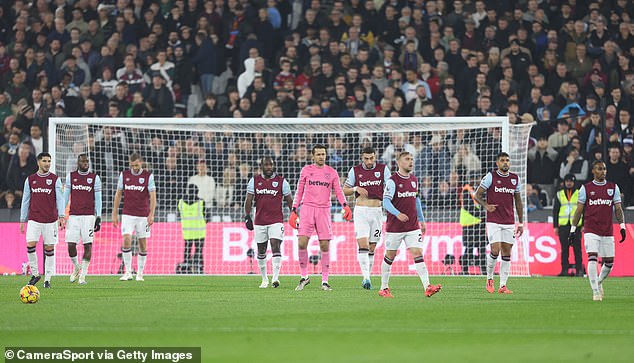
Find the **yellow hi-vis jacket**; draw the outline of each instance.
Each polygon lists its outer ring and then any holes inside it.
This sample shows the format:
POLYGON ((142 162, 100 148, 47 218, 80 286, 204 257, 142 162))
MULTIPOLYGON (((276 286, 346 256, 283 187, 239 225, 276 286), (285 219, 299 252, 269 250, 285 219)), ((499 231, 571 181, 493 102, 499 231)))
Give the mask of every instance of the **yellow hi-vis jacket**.
POLYGON ((178 203, 178 209, 181 217, 181 221, 183 237, 186 240, 204 239, 206 234, 206 222, 204 216, 204 200, 199 200, 194 203, 189 204, 182 199, 178 203))
MULTIPOLYGON (((561 205, 559 209, 558 220, 558 225, 563 226, 571 225, 575 212, 577 208, 579 190, 578 189, 573 192, 569 200, 564 189, 557 192, 557 197, 561 205)), ((582 218, 580 218, 577 226, 582 226, 582 218)))
POLYGON ((468 226, 472 226, 481 223, 481 219, 476 217, 470 213, 465 209, 464 204, 463 195, 465 191, 468 191, 477 209, 481 207, 475 199, 475 191, 471 185, 465 183, 459 197, 461 207, 459 221, 461 226, 465 227, 468 226))

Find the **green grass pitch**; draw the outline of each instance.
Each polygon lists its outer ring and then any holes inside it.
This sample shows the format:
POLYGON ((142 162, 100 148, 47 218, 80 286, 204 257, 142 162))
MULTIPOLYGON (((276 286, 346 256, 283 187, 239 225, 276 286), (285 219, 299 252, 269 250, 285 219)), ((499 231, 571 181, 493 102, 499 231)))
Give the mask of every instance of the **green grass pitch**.
POLYGON ((603 302, 593 302, 587 278, 511 278, 508 284, 514 295, 487 294, 483 278, 432 277, 432 282, 444 284, 441 293, 431 298, 424 297, 417 277, 393 277, 391 281, 394 299, 378 298, 376 287, 372 291, 361 290, 359 277, 331 277, 332 291, 319 291, 318 275, 304 291, 295 293, 296 277, 282 277, 280 289, 258 289, 259 276, 231 277, 182 277, 146 276, 146 282, 119 282, 118 277, 88 276, 89 285, 69 284, 67 275, 54 277, 52 290, 40 288, 41 300, 35 305, 24 305, 19 300, 19 290, 28 280, 25 276, 0 277, 0 346, 173 346, 201 346, 204 362, 474 362, 508 361, 513 362, 632 362, 634 358, 634 278, 610 278, 604 285, 606 295, 603 302))

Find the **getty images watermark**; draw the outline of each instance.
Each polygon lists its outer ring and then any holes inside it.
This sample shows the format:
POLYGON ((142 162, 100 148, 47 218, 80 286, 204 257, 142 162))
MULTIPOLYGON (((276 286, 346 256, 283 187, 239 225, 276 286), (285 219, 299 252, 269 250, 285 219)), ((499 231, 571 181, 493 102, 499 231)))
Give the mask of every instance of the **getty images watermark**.
POLYGON ((66 362, 107 362, 164 363, 201 363, 201 347, 60 347, 7 347, 4 354, 5 362, 66 362))

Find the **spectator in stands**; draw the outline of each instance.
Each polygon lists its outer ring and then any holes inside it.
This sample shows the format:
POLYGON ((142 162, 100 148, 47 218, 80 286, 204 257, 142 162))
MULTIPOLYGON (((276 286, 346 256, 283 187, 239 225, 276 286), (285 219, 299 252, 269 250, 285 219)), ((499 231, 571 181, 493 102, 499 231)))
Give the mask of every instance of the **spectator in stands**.
MULTIPOLYGON (((381 159, 382 162, 390 166, 395 162, 395 156, 403 151, 407 151, 416 156, 415 149, 408 141, 405 134, 400 132, 394 132, 391 136, 391 142, 386 148, 382 154, 381 159)), ((390 170, 394 170, 391 167, 390 170)))
POLYGON ((215 94, 210 93, 205 96, 205 100, 198 113, 195 117, 208 117, 210 118, 223 116, 217 107, 217 98, 215 94))
POLYGON ((129 108, 126 112, 126 117, 144 117, 149 114, 149 109, 147 105, 141 92, 135 92, 133 95, 133 100, 129 108))
MULTIPOLYGON (((20 137, 18 133, 12 132, 7 138, 7 142, 0 146, 0 169, 3 173, 7 171, 11 160, 16 153, 17 153, 20 142, 20 137)), ((6 184, 6 178, 1 178, 0 183, 0 190, 5 190, 1 186, 6 184)))
MULTIPOLYGON (((173 82, 173 90, 176 96, 176 102, 185 106, 186 108, 188 105, 189 97, 192 93, 192 89, 191 89, 194 78, 193 64, 190 58, 185 53, 184 47, 180 44, 174 47, 174 57, 173 57, 175 68, 173 82)), ((203 93, 204 98, 208 96, 203 93)))
POLYGON ((13 129, 19 131, 21 138, 28 136, 30 128, 33 123, 34 114, 33 107, 25 103, 21 106, 20 111, 12 125, 13 129))
POLYGON ((34 154, 37 155, 45 150, 49 149, 48 148, 42 135, 42 131, 41 126, 37 124, 33 124, 30 128, 30 135, 23 141, 30 143, 34 149, 34 154))
MULTIPOLYGON (((196 68, 199 79, 202 94, 205 96, 209 93, 211 93, 213 88, 214 77, 218 74, 217 55, 216 47, 212 41, 204 31, 198 31, 195 36, 195 43, 198 48, 192 59, 192 63, 196 68)), ((229 44, 233 45, 233 42, 230 40, 229 44)))
POLYGON ((222 174, 222 182, 217 186, 215 196, 216 206, 226 211, 230 208, 235 209, 239 208, 239 204, 236 195, 235 191, 236 181, 236 170, 233 168, 225 168, 222 174))
POLYGON ((559 180, 563 180, 566 174, 574 174, 577 181, 581 183, 588 179, 589 175, 589 171, 588 162, 582 157, 577 149, 571 148, 566 155, 566 159, 561 162, 559 172, 559 180))
POLYGON ((539 209, 543 209, 543 205, 541 204, 538 187, 529 183, 526 184, 527 207, 528 213, 539 209))
POLYGON ((477 155, 473 151, 469 145, 463 143, 458 145, 457 150, 452 159, 451 164, 451 169, 455 171, 456 170, 460 170, 464 173, 471 174, 469 175, 477 174, 481 174, 483 170, 481 162, 477 155))
POLYGON ((607 170, 606 179, 617 184, 622 194, 622 199, 625 206, 629 205, 629 203, 631 196, 632 180, 629 174, 628 165, 624 163, 621 157, 621 151, 618 144, 611 144, 609 147, 608 154, 609 158, 606 167, 607 170))
POLYGON ((214 198, 216 191, 216 184, 215 180, 212 176, 208 175, 208 170, 206 162, 204 159, 198 161, 196 168, 197 168, 197 174, 190 177, 189 178, 187 183, 190 184, 196 185, 198 189, 198 198, 204 200, 207 208, 211 208, 214 204, 214 198))
POLYGON ((618 111, 618 116, 619 126, 616 131, 619 132, 619 138, 622 140, 628 136, 632 135, 632 126, 630 114, 630 110, 623 108, 618 111))
POLYGON ((20 208, 21 202, 20 198, 16 198, 16 196, 14 192, 10 190, 3 193, 0 193, 0 209, 6 208, 7 209, 16 209, 20 208))
POLYGON ((528 166, 529 170, 528 177, 528 182, 532 184, 536 184, 547 193, 549 200, 554 199, 555 187, 555 182, 557 175, 557 170, 558 152, 549 145, 547 136, 541 135, 533 148, 529 149, 528 154, 528 166))
POLYGON ((151 65, 148 72, 148 75, 145 79, 146 83, 150 83, 152 81, 150 80, 156 73, 160 74, 165 81, 165 85, 170 91, 174 91, 172 85, 174 80, 175 72, 175 66, 172 62, 167 59, 167 53, 165 49, 159 49, 156 54, 156 62, 151 65))
MULTIPOLYGON (((561 119, 557 121, 557 128, 555 132, 549 136, 548 141, 548 145, 558 151, 563 149, 569 142, 569 137, 568 133, 570 126, 566 119, 561 119)), ((585 180, 585 177, 579 178, 578 176, 577 180, 585 180)), ((565 175, 566 173, 562 174, 565 175)))
POLYGON ((427 146, 423 150, 419 156, 415 158, 415 163, 414 173, 420 177, 427 176, 431 177, 434 186, 438 186, 441 181, 448 181, 449 179, 451 169, 451 157, 443 136, 439 134, 436 134, 431 137, 427 146))
POLYGON ((172 94, 165 84, 165 80, 160 73, 155 73, 152 78, 152 85, 143 91, 143 96, 149 111, 148 116, 157 117, 169 117, 173 115, 174 109, 174 99, 172 94))
POLYGON ((31 146, 26 143, 21 143, 16 154, 14 154, 10 161, 6 176, 6 186, 8 190, 12 190, 15 194, 21 198, 24 182, 28 176, 36 172, 37 170, 37 162, 31 146))

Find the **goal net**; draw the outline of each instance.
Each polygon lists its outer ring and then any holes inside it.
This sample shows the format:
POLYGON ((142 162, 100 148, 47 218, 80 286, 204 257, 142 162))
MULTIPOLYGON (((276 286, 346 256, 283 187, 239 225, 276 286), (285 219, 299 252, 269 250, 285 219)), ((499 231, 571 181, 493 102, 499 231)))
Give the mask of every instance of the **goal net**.
MULTIPOLYGON (((494 168, 496 154, 503 150, 511 154, 511 170, 519 175, 522 185, 526 180, 526 151, 531 125, 509 125, 506 117, 456 117, 452 118, 397 118, 245 119, 51 118, 49 131, 54 171, 64 180, 68 172, 75 170, 79 153, 89 152, 92 169, 101 176, 103 187, 103 227, 96 235, 89 274, 116 274, 122 271, 120 230, 110 225, 112 206, 119 173, 128 167, 128 155, 136 152, 143 157, 144 167, 154 174, 157 190, 156 218, 148 241, 147 274, 199 273, 212 274, 247 274, 257 272, 253 231, 246 230, 243 221, 246 188, 251 177, 260 172, 259 164, 262 157, 269 156, 275 160, 277 172, 288 180, 294 196, 301 168, 311 161, 311 146, 324 143, 328 149, 327 163, 337 169, 342 185, 350 168, 360 162, 360 150, 371 145, 376 151, 378 160, 396 171, 394 155, 403 150, 412 152, 415 156, 414 174, 419 178, 421 197, 427 222, 427 232, 423 239, 424 255, 430 274, 483 274, 487 239, 482 224, 466 218, 461 206, 474 218, 480 218, 472 199, 463 197, 465 182, 476 187, 484 174, 494 168), (187 252, 177 205, 191 182, 199 187, 199 197, 205 202, 206 234, 202 251, 203 263, 194 263, 192 247, 187 252)), ((343 221, 339 206, 333 195, 333 239, 331 243, 331 274, 360 274, 353 223, 343 221)), ((281 274, 299 274, 296 231, 285 225, 281 274)), ((529 275, 527 241, 525 236, 517 241, 512 256, 512 275, 529 275)), ((392 270, 394 274, 415 274, 413 262, 403 247, 392 270)), ((310 272, 320 273, 318 241, 313 237, 309 245, 310 272)), ((378 275, 384 248, 382 239, 377 246, 373 275, 378 275)), ((66 274, 72 271, 70 259, 58 258, 57 273, 66 274)), ((65 251, 65 239, 62 231, 58 250, 65 251)), ((290 212, 284 207, 285 222, 290 212)), ((133 238, 133 255, 138 251, 133 238)))

